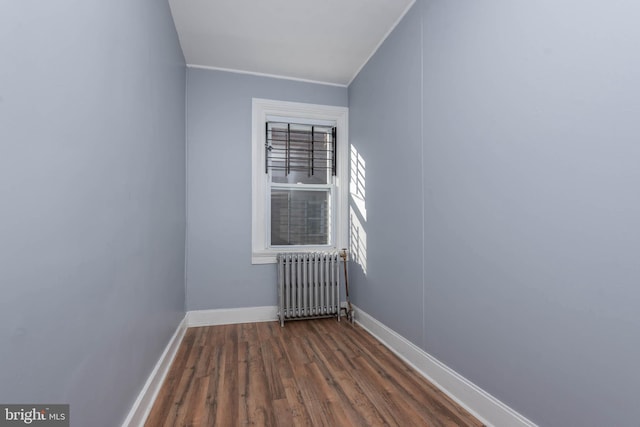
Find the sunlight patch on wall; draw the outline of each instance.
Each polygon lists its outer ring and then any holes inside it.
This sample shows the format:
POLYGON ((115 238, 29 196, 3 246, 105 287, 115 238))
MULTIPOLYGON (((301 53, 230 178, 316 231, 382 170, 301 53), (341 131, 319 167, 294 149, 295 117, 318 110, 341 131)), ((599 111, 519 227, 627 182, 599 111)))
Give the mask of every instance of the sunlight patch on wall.
POLYGON ((367 221, 366 206, 365 168, 366 164, 365 161, 354 145, 351 145, 351 157, 350 192, 353 205, 357 207, 357 209, 361 216, 363 221, 367 221))
POLYGON ((367 271, 367 236, 366 231, 361 222, 353 207, 350 207, 350 253, 353 259, 362 269, 366 276, 367 271))
POLYGON ((366 188, 365 161, 354 145, 351 145, 350 162, 350 245, 350 252, 353 259, 362 269, 365 276, 367 272, 367 236, 365 227, 367 219, 366 204, 366 188))

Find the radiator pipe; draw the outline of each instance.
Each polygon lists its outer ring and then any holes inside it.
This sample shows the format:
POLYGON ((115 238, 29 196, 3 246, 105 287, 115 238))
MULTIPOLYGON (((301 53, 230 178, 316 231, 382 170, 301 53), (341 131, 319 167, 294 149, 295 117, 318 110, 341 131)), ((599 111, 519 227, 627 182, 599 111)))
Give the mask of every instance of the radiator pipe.
POLYGON ((350 301, 349 290, 348 278, 347 265, 347 249, 344 247, 340 253, 340 257, 342 258, 344 267, 345 284, 345 288, 347 303, 347 312, 346 314, 347 318, 351 323, 355 323, 354 312, 350 301))

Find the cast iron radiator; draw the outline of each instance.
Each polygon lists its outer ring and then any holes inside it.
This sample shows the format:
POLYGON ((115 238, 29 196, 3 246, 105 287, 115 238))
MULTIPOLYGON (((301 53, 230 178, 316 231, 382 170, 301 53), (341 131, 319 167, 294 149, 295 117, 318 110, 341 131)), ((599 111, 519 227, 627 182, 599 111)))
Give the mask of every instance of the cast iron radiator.
POLYGON ((285 320, 293 320, 322 317, 336 317, 340 321, 340 287, 339 252, 334 252, 296 253, 286 253, 278 254, 277 260, 279 291, 279 307, 278 316, 282 327, 285 320))

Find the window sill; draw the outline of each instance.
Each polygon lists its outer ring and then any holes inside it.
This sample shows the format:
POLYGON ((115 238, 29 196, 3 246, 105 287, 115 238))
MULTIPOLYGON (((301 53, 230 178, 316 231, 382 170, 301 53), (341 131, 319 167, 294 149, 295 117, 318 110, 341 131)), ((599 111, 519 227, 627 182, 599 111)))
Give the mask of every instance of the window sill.
POLYGON ((297 253, 310 252, 308 253, 317 252, 324 252, 337 251, 336 247, 330 246, 324 246, 322 247, 308 247, 304 248, 302 247, 286 249, 285 248, 274 250, 268 250, 256 252, 253 252, 251 262, 253 265, 266 264, 273 264, 277 263, 277 255, 280 253, 297 253))
POLYGON ((277 254, 275 253, 253 253, 251 262, 255 265, 258 264, 273 264, 277 262, 277 254))

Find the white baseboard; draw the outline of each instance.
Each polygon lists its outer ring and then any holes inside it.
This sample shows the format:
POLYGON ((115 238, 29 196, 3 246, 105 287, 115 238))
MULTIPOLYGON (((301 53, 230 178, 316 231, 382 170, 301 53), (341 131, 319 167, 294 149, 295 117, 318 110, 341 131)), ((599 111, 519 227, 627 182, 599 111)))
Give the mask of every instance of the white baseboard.
POLYGON ((208 326, 228 324, 247 323, 273 321, 277 320, 277 306, 264 306, 262 307, 254 307, 223 309, 201 310, 191 311, 187 312, 186 319, 187 327, 193 327, 208 326))
POLYGON ((362 310, 354 306, 356 322, 402 359, 481 421, 488 426, 500 427, 504 426, 513 427, 538 427, 529 420, 424 351, 362 310))
POLYGON ((180 323, 159 359, 138 396, 125 420, 121 427, 143 427, 171 365, 187 328, 185 317, 180 323))

